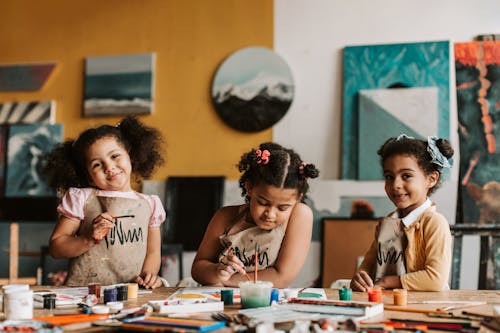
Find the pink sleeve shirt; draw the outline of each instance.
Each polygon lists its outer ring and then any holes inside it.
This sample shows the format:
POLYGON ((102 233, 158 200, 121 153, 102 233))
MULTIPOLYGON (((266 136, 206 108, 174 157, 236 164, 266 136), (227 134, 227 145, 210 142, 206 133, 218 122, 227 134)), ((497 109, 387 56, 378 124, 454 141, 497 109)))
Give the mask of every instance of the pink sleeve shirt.
MULTIPOLYGON (((58 205, 57 210, 58 214, 74 220, 81 221, 84 217, 83 210, 86 202, 91 193, 93 193, 97 189, 91 188, 70 188, 63 196, 60 204, 58 205)), ((162 202, 157 195, 147 195, 133 191, 128 192, 106 191, 97 190, 99 196, 117 197, 121 197, 134 199, 143 198, 148 202, 151 208, 152 212, 151 218, 148 225, 153 228, 158 228, 164 222, 166 215, 162 202)))

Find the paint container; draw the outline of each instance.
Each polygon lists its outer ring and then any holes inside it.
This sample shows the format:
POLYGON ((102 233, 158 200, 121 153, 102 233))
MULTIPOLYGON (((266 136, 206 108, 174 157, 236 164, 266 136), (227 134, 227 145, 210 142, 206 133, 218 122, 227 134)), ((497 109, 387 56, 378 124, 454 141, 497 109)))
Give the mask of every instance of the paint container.
POLYGON ((407 305, 407 290, 405 289, 394 289, 393 291, 394 305, 407 305))
POLYGON ((56 308, 56 295, 55 293, 53 294, 47 294, 43 295, 43 308, 51 310, 56 308))
POLYGON ((128 299, 136 299, 138 296, 138 284, 136 283, 128 283, 127 286, 128 291, 127 296, 128 299))
POLYGON ((108 307, 109 307, 109 312, 112 313, 116 313, 120 312, 123 308, 124 306, 123 302, 109 302, 105 305, 108 307))
POLYGON ((228 289, 226 290, 221 290, 221 299, 224 303, 224 305, 232 305, 233 303, 233 290, 228 289))
POLYGON ((274 303, 272 302, 278 303, 279 301, 279 289, 275 288, 274 287, 271 291, 270 304, 271 305, 274 303))
POLYGON ((7 291, 12 291, 16 290, 23 291, 29 290, 29 285, 27 284, 8 284, 10 285, 6 285, 2 286, 2 300, 3 298, 2 305, 2 312, 5 313, 7 312, 7 306, 6 297, 5 295, 7 291))
POLYGON ((285 289, 283 290, 284 296, 284 298, 288 300, 289 299, 293 298, 297 298, 298 296, 299 289, 285 289))
POLYGON ((264 281, 243 281, 239 283, 240 293, 242 308, 252 308, 265 307, 269 306, 271 297, 272 282, 264 281))
POLYGON ((352 299, 352 289, 344 287, 338 290, 339 296, 339 300, 346 301, 351 301, 352 299))
POLYGON ((383 303, 382 296, 382 289, 379 287, 373 287, 368 290, 368 301, 370 302, 383 303))
POLYGON ((117 301, 126 301, 128 298, 128 286, 124 284, 125 285, 121 285, 117 286, 117 301))
POLYGON ((106 304, 109 302, 116 302, 117 300, 117 288, 115 287, 112 288, 104 289, 104 304, 106 304))
POLYGON ((7 320, 33 319, 33 290, 7 290, 4 295, 4 301, 6 309, 5 315, 7 320))
POLYGON ((98 283, 92 283, 88 285, 88 293, 90 294, 94 294, 99 299, 101 295, 101 285, 98 283))

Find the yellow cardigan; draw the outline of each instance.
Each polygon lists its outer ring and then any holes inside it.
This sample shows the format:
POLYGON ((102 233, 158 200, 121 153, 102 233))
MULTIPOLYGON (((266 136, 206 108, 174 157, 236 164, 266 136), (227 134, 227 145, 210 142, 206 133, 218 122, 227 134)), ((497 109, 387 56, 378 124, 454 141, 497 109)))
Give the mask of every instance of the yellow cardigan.
MULTIPOLYGON (((450 229, 449 225, 445 217, 436 211, 436 207, 434 203, 420 215, 414 223, 404 229, 408 242, 405 252, 405 256, 406 274, 400 276, 400 280, 403 288, 410 290, 421 291, 440 291, 447 287, 451 266, 452 249, 451 247, 452 241, 450 229)), ((358 270, 367 272, 373 279, 377 262, 377 239, 375 239, 364 257, 364 259, 358 270)))

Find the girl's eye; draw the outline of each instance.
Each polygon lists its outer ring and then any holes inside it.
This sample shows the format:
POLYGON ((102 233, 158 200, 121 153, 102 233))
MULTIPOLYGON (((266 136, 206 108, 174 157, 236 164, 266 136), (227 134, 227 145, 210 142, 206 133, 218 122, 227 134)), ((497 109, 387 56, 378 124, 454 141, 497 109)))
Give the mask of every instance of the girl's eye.
POLYGON ((280 206, 278 209, 283 212, 288 210, 290 206, 280 206))
POLYGON ((257 201, 259 205, 264 206, 265 206, 269 204, 267 202, 257 201))
POLYGON ((384 177, 386 181, 392 180, 395 178, 391 175, 384 175, 384 177))
POLYGON ((403 179, 408 179, 412 177, 412 175, 410 174, 404 174, 403 177, 403 179))
POLYGON ((114 159, 118 158, 120 155, 121 154, 113 154, 112 157, 114 159))

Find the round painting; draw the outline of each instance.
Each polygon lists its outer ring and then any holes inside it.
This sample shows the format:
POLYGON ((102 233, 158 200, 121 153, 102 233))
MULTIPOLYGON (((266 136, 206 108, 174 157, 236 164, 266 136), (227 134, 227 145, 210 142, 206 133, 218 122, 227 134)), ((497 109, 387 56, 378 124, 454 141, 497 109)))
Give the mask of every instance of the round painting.
POLYGON ((230 126, 235 129, 246 132, 256 132, 269 128, 279 121, 287 112, 293 100, 294 90, 293 78, 290 69, 283 59, 271 50, 261 47, 249 47, 238 51, 227 58, 218 69, 214 78, 212 86, 212 100, 219 116, 230 126))

